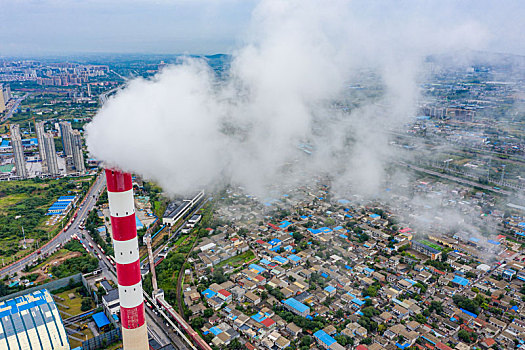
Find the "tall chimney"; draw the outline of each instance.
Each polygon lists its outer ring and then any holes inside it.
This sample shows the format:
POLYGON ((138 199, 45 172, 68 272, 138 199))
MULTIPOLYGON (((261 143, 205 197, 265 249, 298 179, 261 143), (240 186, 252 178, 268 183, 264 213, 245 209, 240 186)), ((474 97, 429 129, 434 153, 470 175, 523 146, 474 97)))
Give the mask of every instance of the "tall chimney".
POLYGON ((141 277, 137 234, 131 174, 122 172, 118 170, 105 169, 112 230, 113 243, 117 274, 120 305, 120 315, 122 326, 123 350, 149 350, 141 277))

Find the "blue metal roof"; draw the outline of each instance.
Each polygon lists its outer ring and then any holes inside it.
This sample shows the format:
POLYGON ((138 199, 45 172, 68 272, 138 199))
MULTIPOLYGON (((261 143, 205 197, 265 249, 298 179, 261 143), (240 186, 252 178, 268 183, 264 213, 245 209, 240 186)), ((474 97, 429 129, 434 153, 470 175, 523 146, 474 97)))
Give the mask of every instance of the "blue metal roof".
POLYGON ((218 294, 214 291, 209 288, 202 292, 202 294, 203 294, 205 298, 211 298, 218 294))
POLYGON ((298 262, 302 259, 296 255, 292 254, 291 254, 287 256, 288 259, 293 261, 294 262, 298 262))
POLYGON ((258 273, 262 273, 266 271, 267 270, 262 267, 256 264, 253 264, 253 263, 249 265, 249 268, 258 271, 258 273))
POLYGON ((330 293, 336 290, 336 288, 332 286, 328 286, 324 288, 324 290, 330 293))
POLYGON ((288 221, 284 220, 286 221, 282 221, 279 226, 281 228, 285 229, 289 226, 293 224, 292 223, 288 221))
POLYGON ((281 240, 276 238, 273 239, 268 242, 268 243, 273 246, 277 245, 282 242, 281 241, 281 240))
POLYGON ((336 340, 325 332, 324 330, 319 330, 313 334, 317 339, 325 345, 325 347, 329 347, 335 343, 336 343, 336 340))
POLYGON ((479 316, 469 311, 462 308, 460 308, 461 311, 466 314, 474 318, 478 318, 476 317, 479 316))
POLYGON ((316 234, 322 233, 321 232, 321 230, 317 229, 308 228, 307 230, 311 233, 315 235, 316 234))
POLYGON ((96 324, 97 328, 101 329, 101 328, 110 324, 110 322, 106 315, 105 316, 104 312, 98 312, 100 313, 93 314, 92 317, 96 324))
POLYGON ((301 313, 307 312, 309 313, 310 312, 310 308, 304 304, 298 301, 294 298, 289 298, 285 300, 284 299, 283 303, 291 307, 301 313))
POLYGON ((272 259, 281 264, 285 264, 288 263, 288 259, 285 258, 281 256, 276 256, 272 259))
POLYGON ((462 286, 468 286, 470 282, 468 279, 461 277, 456 275, 452 281, 454 283, 458 284, 462 286))
POLYGON ((221 329, 216 326, 215 326, 211 328, 210 327, 210 332, 214 334, 215 335, 217 335, 223 332, 221 329))
POLYGON ((67 337, 60 315, 52 297, 46 289, 42 289, 28 294, 10 299, 0 303, 0 327, 3 331, 0 334, 0 348, 17 349, 21 347, 18 339, 24 338, 29 340, 31 348, 46 349, 70 348, 67 337))

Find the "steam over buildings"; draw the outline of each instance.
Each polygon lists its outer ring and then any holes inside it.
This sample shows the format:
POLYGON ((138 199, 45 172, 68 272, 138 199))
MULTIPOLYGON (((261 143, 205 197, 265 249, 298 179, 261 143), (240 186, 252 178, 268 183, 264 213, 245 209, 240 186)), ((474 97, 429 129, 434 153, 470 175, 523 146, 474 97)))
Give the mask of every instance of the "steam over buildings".
POLYGON ((10 125, 11 135, 11 140, 13 151, 16 169, 16 173, 19 178, 24 179, 28 177, 23 148, 22 141, 20 134, 20 129, 19 125, 10 125))

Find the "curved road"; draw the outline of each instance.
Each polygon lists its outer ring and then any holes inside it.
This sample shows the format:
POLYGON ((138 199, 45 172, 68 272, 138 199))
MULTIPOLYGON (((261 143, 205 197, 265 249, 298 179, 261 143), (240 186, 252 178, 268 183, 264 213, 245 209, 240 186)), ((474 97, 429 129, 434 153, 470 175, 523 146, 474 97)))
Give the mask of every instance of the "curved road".
POLYGON ((34 252, 19 260, 1 269, 0 270, 0 279, 6 275, 12 275, 22 270, 27 264, 31 263, 42 254, 49 254, 55 250, 58 245, 67 242, 73 234, 81 235, 81 231, 78 227, 82 219, 87 218, 88 213, 94 206, 101 192, 105 186, 105 177, 103 173, 100 173, 97 177, 94 183, 89 190, 84 200, 77 206, 77 217, 71 220, 73 224, 66 230, 62 230, 53 238, 50 241, 40 248, 41 254, 34 252))

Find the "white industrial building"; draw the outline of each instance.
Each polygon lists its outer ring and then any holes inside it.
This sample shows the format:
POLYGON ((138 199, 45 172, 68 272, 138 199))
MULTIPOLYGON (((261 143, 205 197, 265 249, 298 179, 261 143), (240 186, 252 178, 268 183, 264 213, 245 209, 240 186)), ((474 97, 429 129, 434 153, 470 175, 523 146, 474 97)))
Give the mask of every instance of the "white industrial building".
POLYGON ((164 214, 162 219, 163 225, 174 226, 178 220, 185 217, 185 215, 189 213, 191 209, 195 208, 204 198, 204 191, 201 191, 192 198, 194 199, 188 199, 180 201, 173 201, 169 203, 164 214))
POLYGON ((0 349, 8 349, 12 350, 27 349, 58 350, 69 350, 70 348, 67 335, 58 310, 49 292, 45 289, 38 291, 4 301, 0 303, 0 349))

